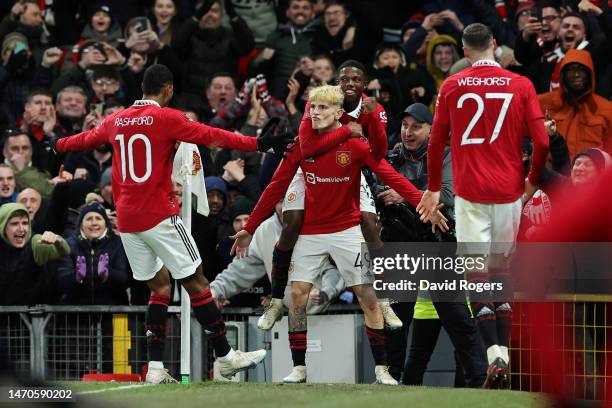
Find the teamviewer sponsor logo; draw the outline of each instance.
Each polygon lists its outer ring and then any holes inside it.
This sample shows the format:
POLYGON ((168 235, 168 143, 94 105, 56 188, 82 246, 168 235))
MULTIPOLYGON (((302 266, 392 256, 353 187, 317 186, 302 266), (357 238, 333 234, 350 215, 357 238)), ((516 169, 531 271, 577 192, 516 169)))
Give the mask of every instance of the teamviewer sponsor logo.
POLYGON ((317 178, 314 173, 312 173, 306 172, 306 181, 311 184, 316 184, 316 178, 317 178))
POLYGON ((306 172, 306 181, 311 184, 324 183, 341 183, 350 182, 350 176, 338 177, 319 177, 317 176, 313 173, 306 172))

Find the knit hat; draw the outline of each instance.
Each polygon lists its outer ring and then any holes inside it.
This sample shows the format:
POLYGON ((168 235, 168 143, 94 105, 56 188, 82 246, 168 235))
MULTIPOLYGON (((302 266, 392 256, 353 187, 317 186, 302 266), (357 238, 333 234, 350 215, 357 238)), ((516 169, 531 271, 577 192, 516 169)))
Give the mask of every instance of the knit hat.
POLYGON ((518 18, 523 11, 526 11, 536 7, 535 3, 532 1, 519 1, 515 13, 515 17, 518 18))
POLYGON ((215 190, 221 192, 223 195, 225 200, 227 201, 227 186, 224 180, 219 177, 213 176, 205 177, 205 185, 207 193, 215 190))
POLYGON ((400 38, 404 38, 403 37, 406 31, 412 28, 416 28, 421 27, 425 17, 422 13, 416 13, 411 16, 410 17, 408 21, 403 24, 400 31, 401 31, 400 38))
POLYGON ((97 213, 106 221, 107 230, 110 230, 111 223, 107 215, 106 210, 100 203, 96 202, 93 202, 86 204, 82 207, 81 207, 79 215, 77 224, 77 228, 80 230, 84 218, 88 213, 93 212, 97 213))
POLYGON ((241 215, 248 214, 250 215, 254 208, 255 204, 251 199, 250 201, 247 197, 240 196, 233 201, 229 207, 229 214, 232 221, 237 217, 241 215))
POLYGON ((573 167, 577 159, 582 156, 587 156, 593 161, 598 172, 602 172, 608 169, 612 166, 612 159, 608 153, 600 149, 596 148, 588 148, 576 154, 572 161, 572 167, 573 167))
POLYGON ((106 2, 102 1, 98 3, 97 3, 93 9, 91 9, 90 19, 98 12, 103 12, 107 14, 111 19, 112 21, 112 15, 110 7, 106 2))

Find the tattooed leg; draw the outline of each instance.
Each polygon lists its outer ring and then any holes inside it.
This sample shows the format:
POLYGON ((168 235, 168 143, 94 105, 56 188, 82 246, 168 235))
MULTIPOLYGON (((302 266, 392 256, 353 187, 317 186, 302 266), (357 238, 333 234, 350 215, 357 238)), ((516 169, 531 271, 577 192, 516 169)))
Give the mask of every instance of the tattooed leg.
POLYGON ((310 283, 294 281, 292 284, 292 304, 289 311, 289 321, 288 325, 289 341, 294 366, 305 366, 306 341, 307 335, 307 324, 306 307, 310 290, 312 286, 310 283))

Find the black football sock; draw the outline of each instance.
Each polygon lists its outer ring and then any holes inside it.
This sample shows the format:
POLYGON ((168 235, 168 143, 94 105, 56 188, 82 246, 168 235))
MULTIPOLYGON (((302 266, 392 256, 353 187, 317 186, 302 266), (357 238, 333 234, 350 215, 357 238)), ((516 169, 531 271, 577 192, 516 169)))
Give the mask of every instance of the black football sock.
POLYGON ((276 244, 273 252, 271 276, 272 280, 271 285, 272 293, 272 297, 278 299, 283 299, 288 280, 288 274, 292 256, 293 248, 287 249, 282 249, 276 244))
POLYGON ((374 360, 376 365, 387 365, 386 344, 386 336, 384 328, 380 329, 373 329, 366 326, 366 332, 371 349, 374 360))
POLYGON ((226 337, 226 329, 224 321, 219 310, 215 304, 209 289, 198 294, 190 296, 192 309, 196 318, 206 333, 208 341, 213 345, 216 357, 222 357, 227 355, 231 349, 226 337))
POLYGON ((164 353, 166 333, 166 328, 167 312, 170 296, 151 293, 145 317, 145 323, 147 343, 149 361, 157 361, 162 362, 164 353))
POLYGON ((305 366, 305 359, 307 340, 307 329, 302 331, 293 331, 288 333, 289 337, 289 344, 291 352, 294 367, 295 366, 305 366))

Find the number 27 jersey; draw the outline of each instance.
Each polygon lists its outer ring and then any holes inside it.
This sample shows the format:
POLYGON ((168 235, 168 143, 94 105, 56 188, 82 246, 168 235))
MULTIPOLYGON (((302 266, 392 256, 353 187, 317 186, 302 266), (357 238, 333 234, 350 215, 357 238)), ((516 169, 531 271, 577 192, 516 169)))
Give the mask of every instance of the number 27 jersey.
MULTIPOLYGON (((544 119, 534 87, 527 78, 503 69, 493 61, 478 61, 475 65, 448 78, 442 85, 437 103, 434 124, 450 126, 452 165, 455 193, 468 201, 482 203, 505 203, 515 201, 523 194, 525 174, 523 163, 521 147, 527 123, 532 120, 544 119)), ((445 140, 436 140, 432 139, 429 143, 445 143, 445 140)))

